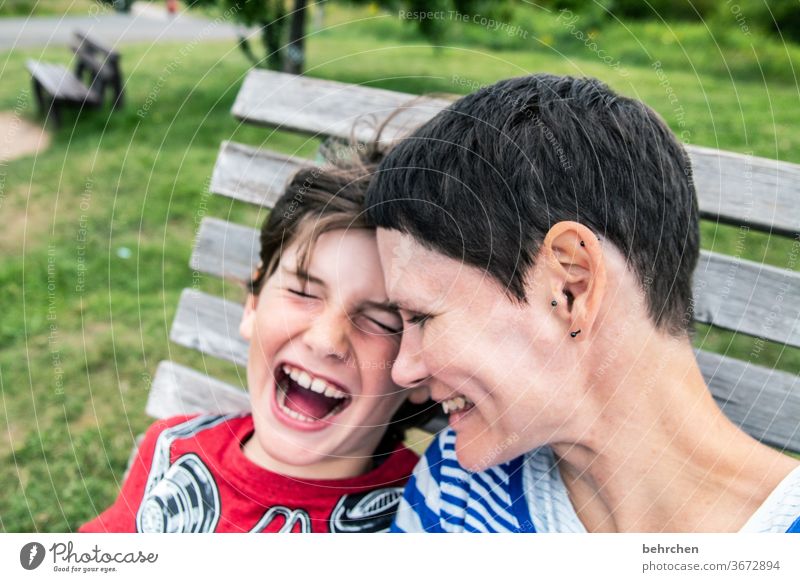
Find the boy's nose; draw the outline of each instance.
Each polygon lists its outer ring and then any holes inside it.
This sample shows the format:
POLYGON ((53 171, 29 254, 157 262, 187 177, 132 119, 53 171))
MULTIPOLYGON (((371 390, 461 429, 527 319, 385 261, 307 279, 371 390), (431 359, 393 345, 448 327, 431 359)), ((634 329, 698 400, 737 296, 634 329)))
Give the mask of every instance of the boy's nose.
POLYGON ((349 344, 346 333, 347 317, 330 310, 326 310, 315 317, 303 337, 306 344, 315 354, 321 358, 334 357, 345 361, 349 354, 349 344))
POLYGON ((429 373, 422 357, 421 345, 408 334, 403 336, 398 354, 392 368, 392 378, 395 383, 401 386, 408 387, 415 387, 424 383, 429 378, 429 373))

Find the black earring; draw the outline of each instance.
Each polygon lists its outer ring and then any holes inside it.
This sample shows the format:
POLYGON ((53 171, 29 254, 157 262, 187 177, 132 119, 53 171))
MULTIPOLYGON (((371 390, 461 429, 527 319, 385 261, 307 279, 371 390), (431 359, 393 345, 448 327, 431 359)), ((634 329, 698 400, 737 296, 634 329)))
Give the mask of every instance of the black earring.
POLYGON ((571 332, 570 335, 573 339, 574 338, 581 332, 580 328, 579 330, 571 332))
POLYGON ((581 247, 585 247, 585 243, 584 241, 580 241, 580 245, 581 247))
POLYGON ((551 302, 551 306, 555 307, 556 305, 557 307, 557 302, 556 300, 552 300, 551 302))

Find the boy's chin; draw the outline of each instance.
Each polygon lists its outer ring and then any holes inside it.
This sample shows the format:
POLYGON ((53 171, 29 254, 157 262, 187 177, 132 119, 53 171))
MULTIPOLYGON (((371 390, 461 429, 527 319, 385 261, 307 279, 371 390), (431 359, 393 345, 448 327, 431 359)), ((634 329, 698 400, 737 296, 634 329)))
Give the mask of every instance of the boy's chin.
POLYGON ((326 465, 326 461, 330 461, 335 453, 327 448, 318 444, 311 448, 311 446, 296 442, 296 439, 288 438, 284 435, 270 435, 268 442, 261 442, 261 447, 267 457, 283 467, 279 472, 288 474, 297 473, 304 473, 310 470, 314 472, 326 465))

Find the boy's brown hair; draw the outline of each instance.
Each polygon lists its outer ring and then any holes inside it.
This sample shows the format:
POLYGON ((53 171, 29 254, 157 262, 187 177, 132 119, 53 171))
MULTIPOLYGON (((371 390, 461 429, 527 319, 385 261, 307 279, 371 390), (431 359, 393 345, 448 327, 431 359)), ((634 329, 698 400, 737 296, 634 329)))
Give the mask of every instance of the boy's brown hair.
POLYGON ((315 243, 323 233, 340 229, 373 229, 367 223, 364 208, 365 195, 371 178, 382 156, 374 150, 360 145, 338 150, 335 158, 320 166, 303 167, 294 174, 262 227, 260 235, 260 265, 249 285, 250 291, 257 296, 266 278, 274 273, 284 249, 299 241, 301 246, 299 267, 306 267, 315 243))

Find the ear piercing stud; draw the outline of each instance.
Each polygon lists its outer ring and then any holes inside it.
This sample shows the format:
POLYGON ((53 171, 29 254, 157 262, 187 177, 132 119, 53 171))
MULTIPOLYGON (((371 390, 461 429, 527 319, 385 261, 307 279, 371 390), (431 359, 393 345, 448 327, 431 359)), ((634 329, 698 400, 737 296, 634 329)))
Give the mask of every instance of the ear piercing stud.
POLYGON ((579 330, 571 332, 570 335, 573 339, 574 338, 581 332, 580 328, 579 330))
POLYGON ((551 306, 555 307, 556 305, 557 307, 557 302, 556 300, 552 300, 551 302, 551 306))
POLYGON ((585 247, 585 243, 584 241, 580 241, 580 245, 581 247, 585 247))

